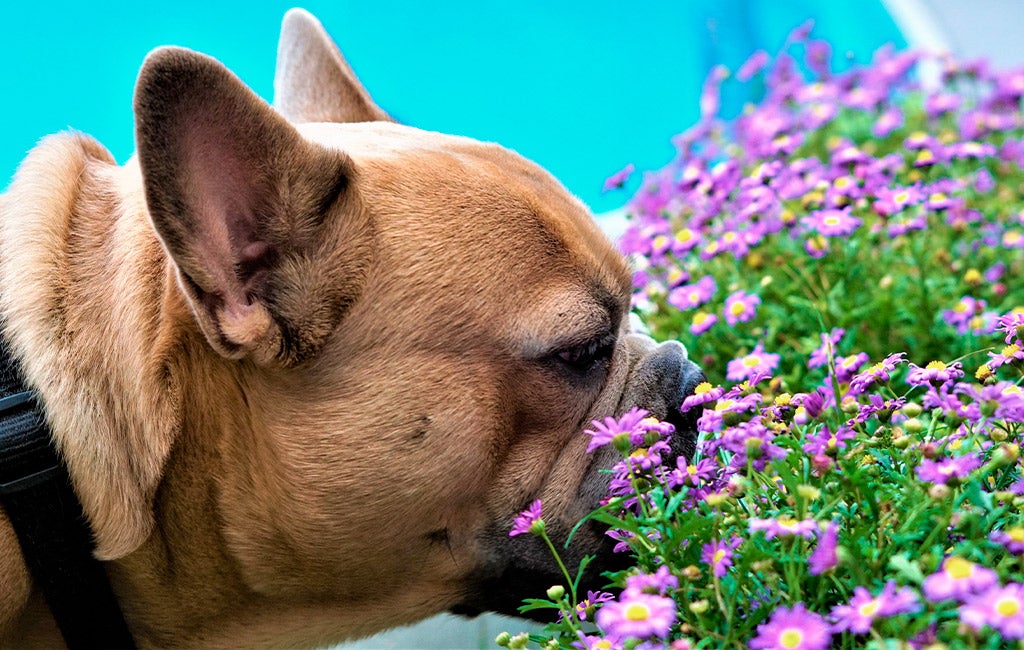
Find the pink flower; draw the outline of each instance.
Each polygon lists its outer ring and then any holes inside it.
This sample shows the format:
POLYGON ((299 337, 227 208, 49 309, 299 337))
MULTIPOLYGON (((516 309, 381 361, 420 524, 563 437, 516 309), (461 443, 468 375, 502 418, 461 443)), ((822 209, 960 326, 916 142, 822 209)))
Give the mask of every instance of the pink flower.
POLYGON ((958 484, 965 479, 976 469, 982 465, 981 459, 974 454, 968 453, 961 456, 936 460, 925 458, 915 470, 917 477, 922 481, 938 484, 958 484))
POLYGON ((724 311, 725 319, 728 325, 732 327, 741 322, 746 322, 751 320, 755 316, 757 307, 762 302, 758 295, 748 294, 740 289, 726 298, 724 311))
POLYGON ((602 421, 594 420, 590 423, 593 428, 583 431, 592 437, 587 449, 587 453, 613 442, 620 436, 630 439, 641 429, 641 423, 648 414, 646 410, 634 407, 618 418, 606 417, 602 421))
POLYGON ((667 298, 669 304, 681 310, 692 309, 700 306, 709 301, 717 290, 717 285, 713 277, 709 275, 703 277, 695 283, 684 285, 677 287, 670 292, 667 298))
POLYGON ((813 519, 797 520, 789 516, 783 516, 773 519, 750 518, 748 525, 750 532, 764 531, 766 539, 771 539, 775 537, 791 537, 800 536, 810 540, 816 536, 819 529, 817 522, 813 519))
POLYGON ((829 626, 821 616, 807 610, 803 603, 797 603, 793 608, 781 607, 774 611, 768 622, 757 625, 757 635, 748 642, 750 650, 774 650, 778 649, 797 650, 823 650, 829 647, 831 640, 829 626))
POLYGON ((527 533, 538 534, 543 531, 544 527, 542 516, 542 501, 539 498, 530 504, 527 509, 523 511, 515 518, 513 527, 508 535, 512 537, 527 533))
POLYGON ((808 560, 810 575, 819 575, 838 566, 837 546, 839 525, 834 519, 828 525, 808 560))
POLYGON ((849 604, 835 607, 830 615, 836 621, 832 628, 834 632, 850 631, 856 634, 862 634, 868 632, 876 618, 891 616, 902 613, 911 613, 921 610, 917 594, 907 586, 898 590, 894 581, 889 581, 877 596, 871 596, 867 589, 859 586, 854 588, 854 595, 849 604))
POLYGON ((632 638, 665 637, 675 622, 676 616, 676 604, 671 598, 643 593, 634 593, 628 594, 624 592, 618 601, 605 603, 598 611, 596 617, 598 626, 607 636, 617 640, 632 638))
POLYGON ((755 374, 770 374, 778 367, 781 355, 766 353, 760 342, 751 353, 731 361, 727 364, 727 379, 734 381, 741 381, 749 378, 755 374))
POLYGON ((606 192, 615 189, 621 188, 629 179, 635 170, 635 165, 631 163, 626 166, 626 167, 607 178, 604 183, 603 190, 606 192))
POLYGON ((922 589, 926 597, 932 601, 955 599, 963 600, 969 596, 983 591, 997 584, 998 580, 996 572, 976 564, 959 556, 951 555, 944 560, 939 571, 927 577, 922 584, 922 589))
POLYGON ((698 336, 706 332, 718 322, 718 317, 714 314, 702 311, 698 311, 693 317, 689 329, 692 335, 698 336))
POLYGON ((728 568, 732 566, 733 551, 743 542, 742 538, 735 536, 727 541, 714 541, 708 544, 703 545, 701 559, 705 562, 711 565, 713 573, 716 577, 721 578, 727 574, 728 568))
POLYGON ((801 220, 805 227, 814 230, 823 236, 830 237, 848 236, 856 230, 862 223, 861 219, 849 215, 849 208, 843 209, 826 209, 815 212, 801 220))
POLYGON ((969 597, 960 610, 960 621, 978 631, 986 625, 998 631, 1005 639, 1024 639, 1024 584, 1012 583, 1002 587, 994 587, 977 596, 969 597))

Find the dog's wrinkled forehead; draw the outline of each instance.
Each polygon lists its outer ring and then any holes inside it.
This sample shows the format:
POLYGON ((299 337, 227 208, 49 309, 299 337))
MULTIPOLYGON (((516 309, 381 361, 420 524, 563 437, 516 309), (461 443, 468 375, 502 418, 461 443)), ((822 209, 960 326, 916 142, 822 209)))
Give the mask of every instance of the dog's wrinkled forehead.
MULTIPOLYGON (((388 122, 348 124, 314 123, 297 125, 302 136, 320 145, 345 152, 355 162, 357 184, 375 185, 374 200, 393 200, 401 195, 409 212, 414 212, 417 204, 424 206, 429 220, 417 224, 418 231, 435 229, 452 248, 460 246, 463 236, 472 236, 479 248, 499 249, 512 256, 521 251, 534 265, 560 267, 563 292, 546 286, 564 298, 593 305, 599 312, 607 312, 606 305, 627 302, 631 284, 628 266, 595 223, 588 209, 540 166, 503 147, 465 137, 442 134, 388 122), (472 228, 464 228, 466 219, 477 221, 472 228), (387 185, 387 191, 379 191, 381 184, 387 185)), ((403 227, 415 223, 413 215, 402 215, 403 227)), ((511 263, 504 265, 506 275, 518 271, 511 263)), ((522 269, 526 281, 531 269, 522 269)))

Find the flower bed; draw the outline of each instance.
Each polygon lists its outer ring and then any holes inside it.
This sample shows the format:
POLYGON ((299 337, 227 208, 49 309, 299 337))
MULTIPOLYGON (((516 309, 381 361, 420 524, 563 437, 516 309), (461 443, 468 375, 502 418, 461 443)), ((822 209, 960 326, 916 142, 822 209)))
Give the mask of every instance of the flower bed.
MULTIPOLYGON (((830 68, 831 50, 804 27, 795 30, 776 57, 757 52, 733 75, 716 68, 705 85, 700 123, 677 138, 678 158, 663 170, 647 174, 629 205, 631 225, 620 244, 636 265, 634 305, 656 337, 681 339, 713 379, 680 407, 702 410, 698 457, 662 463, 668 427, 636 411, 592 425, 595 444, 614 444, 622 453, 605 507, 593 514, 634 558, 634 569, 609 577, 622 593, 575 594, 574 575, 525 607, 557 609, 545 635, 499 636, 499 645, 600 648, 803 648, 1003 647, 1024 637, 1024 482, 1019 475, 1024 366, 1024 69, 997 75, 984 65, 881 49, 870 65, 835 74, 830 68), (716 115, 722 83, 763 84, 764 100, 728 121, 716 115), (930 67, 937 72, 934 85, 921 82, 930 67)), ((542 503, 517 520, 516 533, 544 535, 542 503)), ((622 184, 630 169, 608 180, 622 184)))

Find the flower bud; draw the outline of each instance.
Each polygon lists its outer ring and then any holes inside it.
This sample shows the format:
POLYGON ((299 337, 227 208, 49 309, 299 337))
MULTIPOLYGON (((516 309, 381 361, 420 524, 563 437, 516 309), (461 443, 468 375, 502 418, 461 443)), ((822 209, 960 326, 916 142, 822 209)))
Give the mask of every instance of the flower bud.
POLYGON ((802 484, 797 486, 797 494, 807 501, 817 501, 821 496, 821 490, 809 484, 802 484))
POLYGON ((923 411, 923 407, 919 403, 913 402, 907 402, 902 408, 902 412, 910 418, 915 418, 921 415, 923 411))
POLYGON ((824 454, 815 454, 812 458, 812 468, 819 474, 823 474, 831 470, 833 462, 831 458, 824 454))
POLYGON ((998 446, 992 454, 991 463, 997 467, 1003 467, 1008 466, 1016 462, 1020 457, 1020 447, 1016 444, 1007 444, 1005 443, 998 446))
POLYGON ((524 632, 511 637, 507 647, 511 650, 524 650, 527 646, 529 642, 529 634, 524 632))
POLYGON ((724 492, 715 492, 705 496, 705 502, 709 504, 712 507, 717 508, 725 504, 730 498, 728 494, 724 492))
POLYGON ((993 429, 989 434, 989 438, 993 441, 998 443, 1003 442, 1009 437, 1006 431, 999 429, 993 429))
POLYGON ((683 568, 680 573, 683 578, 687 580, 692 581, 698 580, 701 576, 701 572, 699 568, 695 565, 691 564, 683 568))
POLYGON ((621 433, 612 437, 612 444, 622 455, 628 455, 632 447, 632 443, 628 433, 621 433))
POLYGON ((495 639, 495 644, 501 647, 508 647, 512 637, 507 631, 502 631, 504 632, 499 633, 495 639))
POLYGON ((689 603, 688 608, 695 614, 699 615, 703 614, 708 611, 710 607, 710 602, 706 599, 702 599, 689 603))
POLYGON ((911 417, 904 422, 903 425, 904 430, 911 434, 920 434, 925 428, 923 422, 916 417, 911 417))
POLYGON ((726 490, 730 496, 738 498, 743 496, 746 492, 749 481, 744 476, 737 474, 733 474, 729 479, 726 486, 726 490))
POLYGON ((842 400, 841 407, 842 411, 848 415, 854 415, 860 411, 860 405, 854 397, 848 396, 842 400))
POLYGON ((557 602, 563 598, 565 594, 565 588, 560 585, 555 585, 548 588, 546 593, 547 597, 552 601, 557 602))
POLYGON ((944 484, 935 484, 929 489, 928 494, 930 498, 936 501, 943 501, 949 498, 952 491, 950 487, 944 484))

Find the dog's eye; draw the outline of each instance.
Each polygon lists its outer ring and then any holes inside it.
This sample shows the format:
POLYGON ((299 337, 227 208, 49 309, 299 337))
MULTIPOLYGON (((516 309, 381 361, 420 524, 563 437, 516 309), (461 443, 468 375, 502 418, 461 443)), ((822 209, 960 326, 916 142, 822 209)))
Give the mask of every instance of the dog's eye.
POLYGON ((554 356, 559 363, 577 372, 583 373, 588 371, 597 365, 610 359, 615 346, 615 337, 602 337, 588 342, 582 345, 575 346, 557 351, 554 356))

